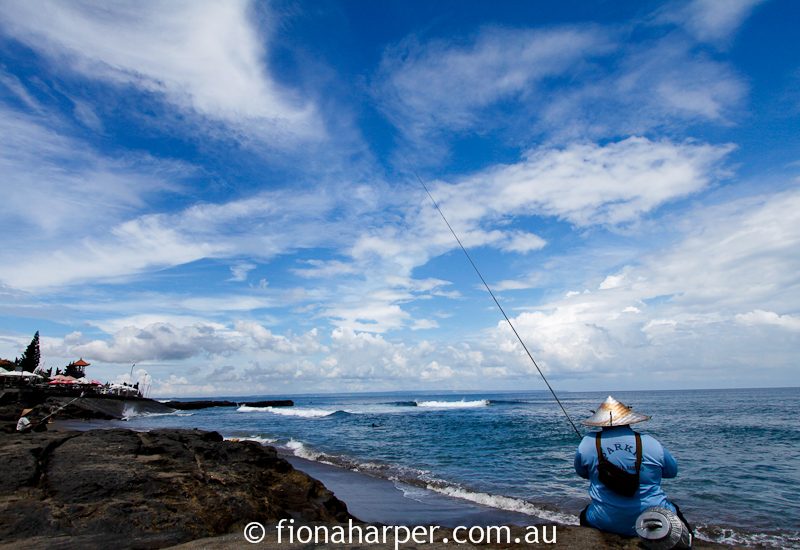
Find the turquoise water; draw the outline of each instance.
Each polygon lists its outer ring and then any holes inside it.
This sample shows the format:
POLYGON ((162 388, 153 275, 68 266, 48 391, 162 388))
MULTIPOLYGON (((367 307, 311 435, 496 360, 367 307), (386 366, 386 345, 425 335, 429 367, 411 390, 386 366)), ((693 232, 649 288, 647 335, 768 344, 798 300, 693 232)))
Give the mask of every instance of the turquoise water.
MULTIPOLYGON (((548 520, 575 522, 579 510, 588 502, 587 482, 577 477, 571 467, 578 438, 547 392, 499 393, 481 392, 445 393, 405 392, 380 394, 314 395, 294 397, 296 407, 284 409, 217 408, 197 411, 192 414, 131 418, 131 427, 181 426, 213 429, 229 437, 247 437, 284 447, 299 456, 323 461, 393 480, 399 487, 418 498, 426 489, 508 510, 520 511, 548 520)), ((636 428, 659 439, 679 461, 678 478, 664 481, 665 490, 699 529, 702 537, 718 541, 783 547, 800 546, 800 425, 800 388, 778 389, 615 392, 616 398, 653 418, 636 428)), ((584 418, 606 397, 606 393, 564 393, 561 400, 574 419, 584 418)))

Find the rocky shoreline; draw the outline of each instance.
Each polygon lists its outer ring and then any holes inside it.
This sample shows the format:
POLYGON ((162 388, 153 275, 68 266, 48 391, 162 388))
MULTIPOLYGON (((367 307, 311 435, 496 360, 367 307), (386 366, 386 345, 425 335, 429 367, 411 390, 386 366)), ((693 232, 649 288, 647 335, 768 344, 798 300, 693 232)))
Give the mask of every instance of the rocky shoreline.
POLYGON ((248 441, 225 441, 218 433, 193 430, 154 430, 149 432, 110 429, 80 432, 68 431, 1 435, 0 460, 5 466, 0 481, 0 542, 14 546, 87 548, 113 545, 119 548, 161 548, 196 539, 240 531, 247 522, 257 518, 265 523, 286 517, 305 522, 338 522, 350 519, 346 506, 321 484, 278 457, 275 449, 248 441))
POLYGON ((253 407, 293 407, 294 401, 286 399, 237 402, 226 400, 197 400, 179 401, 175 400, 162 402, 143 397, 99 395, 93 394, 85 395, 73 392, 61 396, 62 392, 44 390, 37 388, 13 388, 0 391, 0 422, 16 420, 22 409, 33 409, 32 418, 40 418, 58 410, 58 419, 103 420, 121 419, 128 416, 146 414, 168 414, 177 411, 191 411, 209 408, 246 406, 253 407))
MULTIPOLYGON (((0 458, 4 466, 0 484, 0 548, 98 548, 112 545, 118 548, 163 548, 178 545, 186 549, 214 548, 231 549, 246 545, 241 532, 248 522, 257 520, 269 528, 261 547, 278 548, 274 526, 281 518, 294 519, 296 524, 338 524, 355 519, 348 513, 347 506, 321 483, 295 468, 279 456, 274 448, 250 441, 225 441, 218 433, 195 430, 156 430, 141 433, 118 428, 86 431, 54 431, 27 434, 1 433, 0 458)), ((638 548, 638 541, 575 526, 558 526, 558 548, 638 548)), ((446 548, 442 543, 415 546, 430 549, 446 548)), ((344 548, 348 545, 328 544, 317 548, 344 548)), ((514 527, 511 532, 525 536, 525 528, 514 527)), ((702 543, 696 548, 721 547, 702 543)), ((294 548, 312 546, 294 543, 294 548)), ((459 545, 465 550, 475 546, 459 545)))

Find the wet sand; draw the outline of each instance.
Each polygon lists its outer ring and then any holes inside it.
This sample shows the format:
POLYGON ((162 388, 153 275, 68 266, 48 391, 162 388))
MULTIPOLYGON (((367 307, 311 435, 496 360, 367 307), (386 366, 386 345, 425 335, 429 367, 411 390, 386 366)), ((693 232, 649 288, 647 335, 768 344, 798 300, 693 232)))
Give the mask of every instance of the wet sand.
POLYGON ((526 525, 547 523, 541 519, 525 514, 488 507, 460 499, 450 497, 420 488, 408 486, 397 487, 393 482, 342 468, 308 460, 290 455, 281 455, 297 469, 320 481, 340 499, 347 503, 350 513, 366 522, 390 525, 439 525, 447 527, 482 525, 526 525))

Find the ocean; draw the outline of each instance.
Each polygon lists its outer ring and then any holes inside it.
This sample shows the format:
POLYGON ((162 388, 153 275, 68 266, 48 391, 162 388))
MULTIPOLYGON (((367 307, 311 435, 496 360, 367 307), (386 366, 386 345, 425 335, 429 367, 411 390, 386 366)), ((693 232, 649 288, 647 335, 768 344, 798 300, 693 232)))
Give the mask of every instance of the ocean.
MULTIPOLYGON (((406 392, 291 396, 296 406, 289 408, 214 408, 168 415, 132 417, 126 424, 132 428, 183 427, 215 430, 230 438, 246 438, 274 445, 301 458, 330 464, 392 481, 407 497, 419 500, 449 496, 488 507, 526 514, 533 521, 577 523, 577 514, 588 502, 588 482, 574 474, 573 460, 578 438, 552 398, 546 391, 521 392, 406 392)), ((635 428, 656 437, 678 459, 679 477, 662 482, 670 499, 676 501, 704 539, 750 546, 800 547, 800 388, 615 392, 614 397, 653 418, 635 428)), ((576 424, 598 406, 607 393, 576 392, 559 395, 576 424)), ((228 398, 238 402, 287 396, 256 396, 228 398)))

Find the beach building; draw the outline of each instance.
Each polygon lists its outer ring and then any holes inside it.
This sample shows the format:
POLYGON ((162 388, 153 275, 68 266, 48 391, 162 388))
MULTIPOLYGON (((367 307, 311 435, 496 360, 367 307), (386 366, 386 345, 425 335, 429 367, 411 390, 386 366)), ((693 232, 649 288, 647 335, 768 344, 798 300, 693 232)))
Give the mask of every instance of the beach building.
POLYGON ((65 367, 64 375, 72 377, 76 379, 85 378, 85 368, 91 364, 85 361, 81 358, 77 361, 73 362, 69 364, 65 367))

